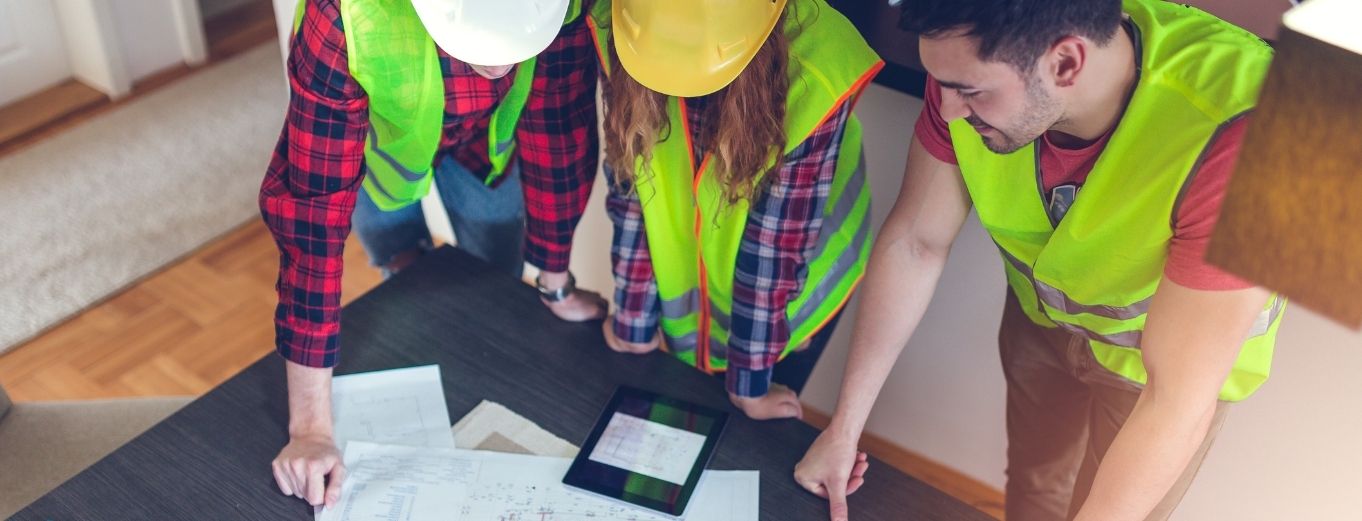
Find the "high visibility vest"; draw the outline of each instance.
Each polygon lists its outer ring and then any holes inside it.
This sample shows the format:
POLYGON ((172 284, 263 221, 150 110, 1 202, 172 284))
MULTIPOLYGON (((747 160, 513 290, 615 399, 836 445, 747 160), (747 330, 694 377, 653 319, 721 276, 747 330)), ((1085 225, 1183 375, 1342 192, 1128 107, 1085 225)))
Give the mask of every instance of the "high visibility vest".
MULTIPOLYGON (((433 164, 442 135, 445 104, 444 79, 436 47, 409 0, 342 0, 339 5, 346 41, 349 71, 368 96, 370 129, 365 144, 365 174, 362 185, 380 209, 388 211, 399 209, 417 202, 429 191, 433 164)), ((513 156, 515 128, 531 91, 537 59, 531 58, 517 65, 512 86, 492 115, 488 131, 491 172, 486 179, 490 186, 505 170, 513 156)), ((570 23, 581 13, 580 0, 572 0, 564 24, 570 23)), ((295 33, 301 22, 306 0, 299 0, 294 22, 295 33)))
MULTIPOLYGON (((1027 316, 1038 325, 1062 328, 1087 339, 1096 359, 1106 368, 1142 385, 1148 380, 1140 350, 1147 310, 1161 279, 1181 197, 1208 146, 1221 130, 1253 108, 1273 51, 1256 36, 1192 7, 1152 0, 1126 0, 1123 6, 1138 34, 1135 39, 1140 68, 1138 82, 1127 108, 1070 209, 1059 223, 1052 222, 1039 188, 1039 152, 1034 143, 1008 155, 988 151, 977 132, 963 119, 950 122, 951 138, 966 185, 981 222, 1002 253, 1006 277, 1027 316)), ((1252 394, 1268 377, 1275 337, 1286 299, 1273 294, 1258 317, 1219 396, 1221 400, 1238 401, 1252 394)))
MULTIPOLYGON (((671 351, 683 360, 706 371, 726 369, 736 261, 749 214, 749 202, 726 203, 707 153, 697 167, 692 156, 691 130, 683 102, 669 96, 667 110, 672 133, 660 137, 647 167, 639 158, 636 169, 649 172, 636 183, 661 303, 661 328, 671 351)), ((869 218, 870 197, 861 157, 862 133, 858 120, 852 116, 846 124, 831 191, 822 210, 823 220, 812 260, 807 266, 799 293, 786 306, 792 336, 783 356, 814 336, 844 305, 862 276, 873 241, 869 218)), ((852 103, 883 64, 845 17, 820 0, 793 0, 788 4, 783 29, 790 39, 788 67, 790 83, 784 127, 788 142, 781 156, 793 150, 845 103, 852 103)), ((610 1, 598 0, 589 15, 603 69, 609 75, 610 1)))

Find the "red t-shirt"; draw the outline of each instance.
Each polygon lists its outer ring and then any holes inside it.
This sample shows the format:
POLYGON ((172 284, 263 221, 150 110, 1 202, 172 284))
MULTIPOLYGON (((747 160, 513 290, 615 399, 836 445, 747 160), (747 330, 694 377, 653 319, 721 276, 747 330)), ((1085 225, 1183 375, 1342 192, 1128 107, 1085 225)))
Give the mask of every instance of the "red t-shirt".
MULTIPOLYGON (((1175 218, 1164 274, 1178 284, 1198 290, 1231 290, 1254 286, 1205 262, 1204 258, 1211 234, 1215 226, 1227 184, 1236 161, 1248 118, 1240 118, 1225 128, 1210 146, 1201 165, 1194 175, 1175 218)), ((1081 191, 1081 187, 1110 137, 1109 132, 1091 144, 1079 149, 1066 149, 1053 145, 1047 135, 1038 141, 1042 183, 1048 198, 1047 207, 1068 207, 1081 191)), ((941 86, 929 75, 925 91, 924 107, 916 123, 915 135, 931 155, 942 161, 957 164, 947 122, 940 116, 941 86)))

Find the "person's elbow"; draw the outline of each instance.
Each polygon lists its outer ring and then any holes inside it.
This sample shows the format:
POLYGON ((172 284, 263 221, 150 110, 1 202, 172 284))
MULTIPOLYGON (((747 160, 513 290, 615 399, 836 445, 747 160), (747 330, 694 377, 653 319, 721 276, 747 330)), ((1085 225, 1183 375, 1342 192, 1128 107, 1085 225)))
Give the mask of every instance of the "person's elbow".
POLYGON ((1204 432, 1213 419, 1218 403, 1218 395, 1220 384, 1205 377, 1191 377, 1168 375, 1162 376, 1151 370, 1140 398, 1154 414, 1168 422, 1172 422, 1199 433, 1204 432))

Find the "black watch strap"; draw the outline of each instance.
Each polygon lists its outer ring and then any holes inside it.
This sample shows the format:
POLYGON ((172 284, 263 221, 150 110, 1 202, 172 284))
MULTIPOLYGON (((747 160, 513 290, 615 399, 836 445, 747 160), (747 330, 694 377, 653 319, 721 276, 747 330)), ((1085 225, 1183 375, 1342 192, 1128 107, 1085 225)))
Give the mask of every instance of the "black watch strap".
POLYGON ((566 284, 558 288, 551 289, 544 286, 542 281, 542 277, 536 277, 536 286, 542 298, 549 303, 560 302, 569 298, 576 289, 576 285, 575 276, 569 271, 566 284))

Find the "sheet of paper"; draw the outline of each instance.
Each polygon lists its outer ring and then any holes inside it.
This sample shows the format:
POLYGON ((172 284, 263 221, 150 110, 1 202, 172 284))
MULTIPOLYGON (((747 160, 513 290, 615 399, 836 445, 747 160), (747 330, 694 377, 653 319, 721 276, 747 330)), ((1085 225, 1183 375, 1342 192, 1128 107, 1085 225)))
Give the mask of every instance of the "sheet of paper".
POLYGON ((684 485, 707 439, 702 435, 615 411, 588 459, 592 461, 652 477, 678 485, 684 485))
POLYGON ((338 376, 333 379, 333 412, 337 445, 343 450, 348 442, 363 441, 388 444, 438 448, 454 448, 454 443, 438 365, 423 366, 338 376))
MULTIPOLYGON (((319 515, 319 521, 403 520, 413 521, 670 521, 665 516, 570 489, 560 483, 572 459, 475 451, 388 446, 353 441, 347 446, 345 460, 350 472, 340 503, 319 515)), ((685 518, 694 521, 753 521, 758 518, 759 474, 755 471, 705 471, 685 518)))
POLYGON ((340 501, 334 506, 316 513, 316 521, 410 521, 451 519, 449 513, 459 510, 465 496, 469 462, 455 457, 441 456, 444 449, 435 449, 393 445, 381 445, 353 440, 346 447, 344 459, 348 472, 340 501))

